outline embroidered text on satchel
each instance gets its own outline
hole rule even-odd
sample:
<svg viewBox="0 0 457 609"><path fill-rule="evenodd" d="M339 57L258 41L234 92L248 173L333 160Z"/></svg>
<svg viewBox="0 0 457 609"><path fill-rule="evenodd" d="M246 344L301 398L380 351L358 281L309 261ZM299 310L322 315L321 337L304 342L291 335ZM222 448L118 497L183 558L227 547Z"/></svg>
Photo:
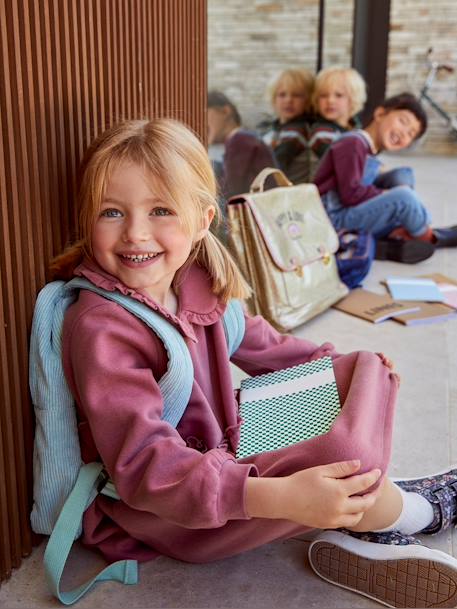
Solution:
<svg viewBox="0 0 457 609"><path fill-rule="evenodd" d="M252 313L260 314L281 331L290 330L325 310L346 295L348 290L339 278L334 255L339 245L338 237L326 213L314 184L301 184L293 186L281 171L271 168L261 171L252 184L250 193L233 197L228 201L229 237L230 248L254 293L248 304ZM269 175L273 175L280 186L267 191L263 190L265 181Z"/></svg>

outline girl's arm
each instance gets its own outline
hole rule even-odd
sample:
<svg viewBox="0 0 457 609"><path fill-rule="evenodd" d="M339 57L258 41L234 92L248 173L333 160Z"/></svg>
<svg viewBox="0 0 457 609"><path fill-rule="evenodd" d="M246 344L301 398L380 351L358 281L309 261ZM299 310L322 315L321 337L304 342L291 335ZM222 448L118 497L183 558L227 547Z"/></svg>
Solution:
<svg viewBox="0 0 457 609"><path fill-rule="evenodd" d="M381 474L380 470L374 470L357 476L360 465L360 461L353 461L327 465L306 469L289 476L277 478L259 477L248 477L246 483L246 512L253 517L287 519L309 527L324 528L351 527L356 525L376 500L376 491L366 494L362 497L352 495L365 493L378 479ZM330 356L333 360L339 356L330 342L318 346L310 341L279 333L260 316L252 317L247 315L245 336L237 352L232 356L232 361L242 369L252 375L269 372L324 356Z"/></svg>
<svg viewBox="0 0 457 609"><path fill-rule="evenodd" d="M366 492L380 477L381 471L377 469L358 475L360 461L348 461L310 468L282 478L248 478L246 490L246 507L249 515L255 517L285 519L314 528L327 528L354 527L362 518L366 510L373 506L377 497L377 491Z"/></svg>
<svg viewBox="0 0 457 609"><path fill-rule="evenodd" d="M246 313L246 331L242 342L238 350L232 357L233 363L250 375L256 375L278 370L325 356L329 356L333 359L339 355L332 344L328 342L318 345L305 339L298 338L289 334L282 334L277 331L261 316L252 317Z"/></svg>
<svg viewBox="0 0 457 609"><path fill-rule="evenodd" d="M110 303L95 294L85 293L66 317L63 340L63 354L66 377L84 418L85 439L92 439L99 454L91 457L103 462L124 503L134 509L151 513L165 520L187 528L213 528L221 526L231 519L247 519L244 502L246 477L259 475L254 465L240 463L224 448L215 448L201 452L189 446L177 430L161 419L163 411L163 400L155 375L159 378L166 368L166 355L159 339L145 328L142 322L114 303ZM205 415L200 413L201 408L209 408L203 398L192 404L192 395L188 410L197 422L183 423L184 438L194 434L198 437L199 426L204 424ZM208 432L215 436L215 445L222 440L222 431L213 427ZM79 304L85 299L86 305Z"/></svg>

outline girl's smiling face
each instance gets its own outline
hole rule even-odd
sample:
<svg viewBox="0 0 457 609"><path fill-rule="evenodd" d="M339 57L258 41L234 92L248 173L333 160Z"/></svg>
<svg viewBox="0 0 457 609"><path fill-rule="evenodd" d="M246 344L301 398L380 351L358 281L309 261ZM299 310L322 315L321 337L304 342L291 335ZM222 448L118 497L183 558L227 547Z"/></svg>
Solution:
<svg viewBox="0 0 457 609"><path fill-rule="evenodd" d="M105 271L121 280L126 286L145 292L161 305L166 306L171 297L171 285L176 272L188 259L194 244L206 234L215 211L211 207L205 216L202 229L192 236L183 228L174 205L168 198L160 181L146 174L141 166L129 162L120 164L111 174L92 233L92 250L96 261Z"/></svg>

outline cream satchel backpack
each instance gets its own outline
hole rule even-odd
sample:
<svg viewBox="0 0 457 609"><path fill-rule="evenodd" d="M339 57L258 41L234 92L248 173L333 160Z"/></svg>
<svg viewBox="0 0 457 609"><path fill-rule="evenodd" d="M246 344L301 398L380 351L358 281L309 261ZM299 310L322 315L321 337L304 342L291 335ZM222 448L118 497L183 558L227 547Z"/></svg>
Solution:
<svg viewBox="0 0 457 609"><path fill-rule="evenodd" d="M252 314L260 314L280 331L287 331L300 325L328 308L347 294L348 288L340 281L334 255L339 246L339 240L322 204L317 188L314 184L293 185L279 169L267 168L260 172L253 182L249 193L232 197L228 202L229 246L253 292L248 304ZM275 177L277 187L264 191L265 180L271 175Z"/></svg>

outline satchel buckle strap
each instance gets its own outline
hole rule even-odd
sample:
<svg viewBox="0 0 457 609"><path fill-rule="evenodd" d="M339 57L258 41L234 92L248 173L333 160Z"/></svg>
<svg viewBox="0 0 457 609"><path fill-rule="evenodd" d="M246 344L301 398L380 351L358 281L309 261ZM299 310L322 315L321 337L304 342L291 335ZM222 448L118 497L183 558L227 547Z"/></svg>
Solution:
<svg viewBox="0 0 457 609"><path fill-rule="evenodd" d="M104 488L109 480L110 478L108 473L106 469L102 469L99 474L99 475L97 479L97 485L96 487L97 493L101 493Z"/></svg>

